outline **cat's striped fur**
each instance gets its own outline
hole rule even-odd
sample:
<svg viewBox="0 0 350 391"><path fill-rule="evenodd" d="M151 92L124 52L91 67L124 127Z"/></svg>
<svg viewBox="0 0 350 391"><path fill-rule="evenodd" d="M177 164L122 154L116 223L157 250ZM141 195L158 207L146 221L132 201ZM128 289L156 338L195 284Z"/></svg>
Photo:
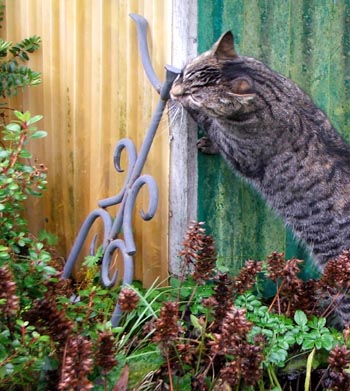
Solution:
<svg viewBox="0 0 350 391"><path fill-rule="evenodd" d="M264 196L268 202L309 246L320 269L323 270L328 260L337 256L345 249L350 249L350 148L333 127L324 113L316 107L307 94L287 78L271 70L267 66L253 58L238 56L234 49L233 35L229 32L221 37L211 50L201 55L187 65L171 90L173 100L179 102L204 129L209 137L199 142L199 148L208 153L219 151L230 165L251 182ZM350 307L344 302L338 312L344 323L350 323Z"/></svg>

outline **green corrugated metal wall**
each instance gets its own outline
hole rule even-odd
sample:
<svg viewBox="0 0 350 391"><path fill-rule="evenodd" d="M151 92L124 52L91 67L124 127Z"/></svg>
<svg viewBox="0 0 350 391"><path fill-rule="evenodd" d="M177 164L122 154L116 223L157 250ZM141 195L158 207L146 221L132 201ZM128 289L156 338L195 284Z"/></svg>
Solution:
<svg viewBox="0 0 350 391"><path fill-rule="evenodd" d="M335 127L349 140L350 129L350 2L345 0L198 0L198 52L206 51L225 30L232 30L235 36L236 48L240 54L252 56L262 60L273 69L285 75L293 80L312 96L317 105L327 113ZM220 157L199 155L199 219L206 222L209 229L216 238L218 252L224 264L232 270L237 270L247 258L263 259L273 251L284 251L288 257L294 256L307 258L307 251L295 241L291 232L285 229L283 222L265 206L264 202L249 186L230 171ZM307 266L306 274L312 273L312 266Z"/></svg>

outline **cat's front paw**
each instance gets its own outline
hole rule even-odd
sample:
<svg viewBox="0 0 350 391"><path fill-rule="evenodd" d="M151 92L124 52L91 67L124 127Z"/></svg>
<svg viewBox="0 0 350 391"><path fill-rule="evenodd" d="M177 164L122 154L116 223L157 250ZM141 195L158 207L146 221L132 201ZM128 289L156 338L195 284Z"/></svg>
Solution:
<svg viewBox="0 0 350 391"><path fill-rule="evenodd" d="M218 154L219 152L219 150L217 146L207 137L201 137L197 142L197 147L200 152L207 154Z"/></svg>

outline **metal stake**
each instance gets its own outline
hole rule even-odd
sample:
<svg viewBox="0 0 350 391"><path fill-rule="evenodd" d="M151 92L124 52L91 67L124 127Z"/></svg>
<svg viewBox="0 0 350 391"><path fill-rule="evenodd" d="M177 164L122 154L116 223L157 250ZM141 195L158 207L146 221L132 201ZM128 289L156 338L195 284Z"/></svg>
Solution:
<svg viewBox="0 0 350 391"><path fill-rule="evenodd" d="M158 187L153 177L149 175L141 174L169 96L170 89L180 70L169 65L165 65L165 81L161 84L151 64L147 41L147 20L141 16L136 14L129 15L135 22L137 27L139 47L142 63L146 74L153 87L161 96L153 115L143 143L138 154L134 143L129 138L122 139L117 143L114 153L114 165L117 172L122 172L120 165L120 159L122 151L126 151L128 158L128 165L126 177L123 187L117 195L98 201L99 208L89 214L82 225L65 265L62 277L65 279L69 278L91 228L95 221L100 218L103 224L103 237L102 250L103 254L101 268L101 279L104 286L110 288L115 285L118 275L117 271L110 277L110 265L115 251L119 250L123 257L124 268L123 285L128 285L132 283L134 275L134 265L133 256L136 252L136 245L134 239L132 227L132 215L138 193L143 186L148 187L149 197L149 204L146 212L141 211L141 217L146 221L152 219L156 212L158 204ZM118 304L116 304L111 320L112 326L118 326L122 313ZM116 204L120 205L114 220L106 208ZM96 251L95 246L96 238L94 238L90 246L92 256ZM124 239L118 237L122 230Z"/></svg>

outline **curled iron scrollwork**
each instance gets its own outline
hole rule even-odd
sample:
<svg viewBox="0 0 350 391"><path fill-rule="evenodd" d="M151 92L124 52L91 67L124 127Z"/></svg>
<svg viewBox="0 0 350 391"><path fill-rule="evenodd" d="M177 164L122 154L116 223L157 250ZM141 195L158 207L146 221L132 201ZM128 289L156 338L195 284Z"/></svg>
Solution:
<svg viewBox="0 0 350 391"><path fill-rule="evenodd" d="M121 191L117 195L98 201L98 208L89 214L82 225L66 262L63 273L63 278L69 278L91 229L96 220L101 219L103 227L102 258L101 269L101 281L105 287L110 288L114 286L118 277L118 271L114 271L111 277L111 264L116 251L122 255L124 272L122 280L123 284L131 284L133 280L134 268L133 256L136 252L136 245L134 239L132 225L132 215L137 197L142 187L146 187L149 194L149 204L146 211L141 211L141 218L146 221L152 219L157 210L158 200L158 187L153 177L145 174L141 175L142 171L167 102L172 84L181 71L169 65L165 66L165 80L162 85L158 79L151 63L147 43L147 22L141 15L131 14L131 18L135 21L137 28L140 53L145 72L152 85L161 96L154 112L144 140L138 153L132 140L125 138L118 141L114 153L114 165L117 172L123 172L120 163L122 153L126 153L128 159L126 177ZM112 326L117 326L122 313L117 303L111 318ZM114 205L120 205L114 219L106 209ZM96 251L96 236L89 247L93 256ZM119 237L122 231L123 238Z"/></svg>

